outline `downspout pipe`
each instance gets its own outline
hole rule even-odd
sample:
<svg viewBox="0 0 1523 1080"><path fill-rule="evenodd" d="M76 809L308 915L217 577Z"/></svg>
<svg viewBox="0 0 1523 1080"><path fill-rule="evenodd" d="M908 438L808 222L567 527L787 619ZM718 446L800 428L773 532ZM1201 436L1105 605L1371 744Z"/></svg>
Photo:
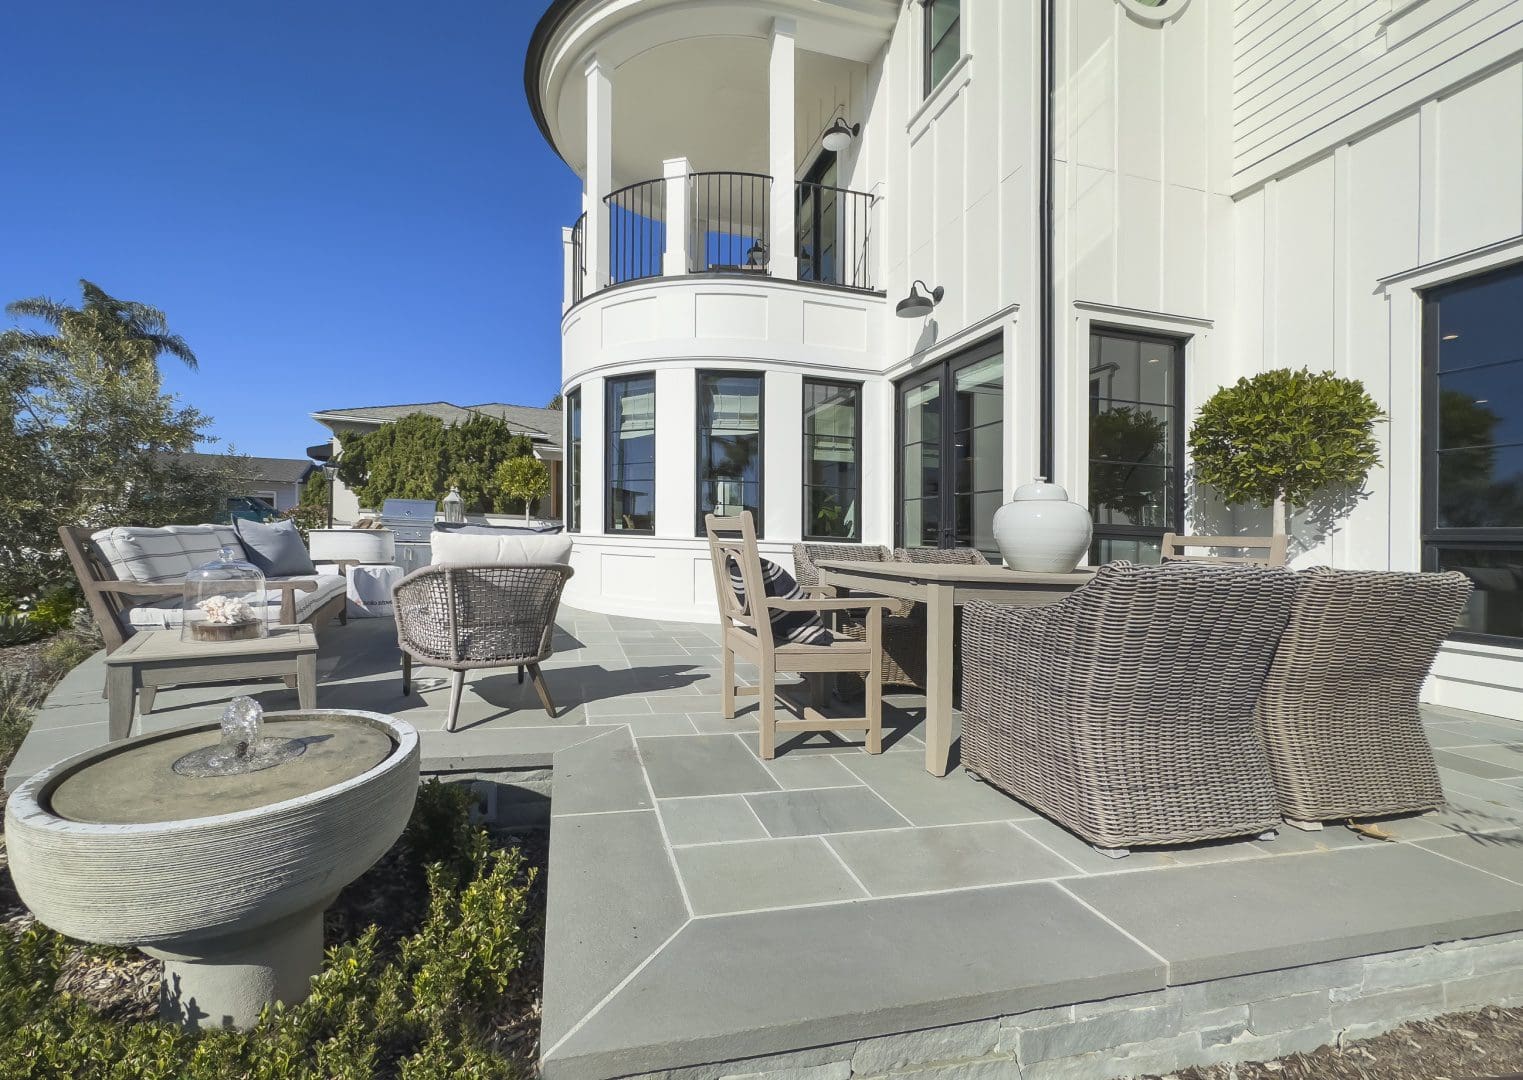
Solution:
<svg viewBox="0 0 1523 1080"><path fill-rule="evenodd" d="M1053 103L1055 87L1055 0L1040 0L1040 33L1039 148L1040 155L1038 208L1039 276L1039 469L1041 476L1055 482L1055 347L1057 311L1055 291L1053 177Z"/></svg>

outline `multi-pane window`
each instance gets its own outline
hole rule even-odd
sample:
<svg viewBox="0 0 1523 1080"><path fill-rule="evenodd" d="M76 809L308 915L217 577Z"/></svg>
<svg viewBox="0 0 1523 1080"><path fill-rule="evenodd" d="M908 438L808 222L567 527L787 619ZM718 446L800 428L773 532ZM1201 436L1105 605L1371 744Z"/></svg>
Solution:
<svg viewBox="0 0 1523 1080"><path fill-rule="evenodd" d="M1424 420L1423 429L1424 561L1427 569L1458 570L1470 577L1476 587L1460 625L1461 634L1512 644L1523 642L1523 267L1511 267L1429 291L1424 298Z"/></svg>
<svg viewBox="0 0 1523 1080"><path fill-rule="evenodd" d="M941 82L961 58L960 0L924 0L924 46L925 94L929 95Z"/></svg>
<svg viewBox="0 0 1523 1080"><path fill-rule="evenodd" d="M804 380L804 539L809 540L857 540L860 536L861 462L861 388L859 384L819 380Z"/></svg>
<svg viewBox="0 0 1523 1080"><path fill-rule="evenodd" d="M1182 463L1184 454L1183 345L1180 340L1113 329L1094 329L1090 338L1089 502L1095 525L1091 559L1098 564L1120 559L1151 564L1159 560L1164 532L1181 530L1183 514Z"/></svg>
<svg viewBox="0 0 1523 1080"><path fill-rule="evenodd" d="M647 374L607 380L606 423L607 498L606 527L609 533L653 533L655 522L655 376Z"/></svg>
<svg viewBox="0 0 1523 1080"><path fill-rule="evenodd" d="M697 395L698 431L697 460L697 532L704 532L704 515L734 516L744 510L751 510L760 536L762 527L762 436L763 374L736 372L706 372L698 374Z"/></svg>
<svg viewBox="0 0 1523 1080"><path fill-rule="evenodd" d="M582 454L582 400L580 387L567 392L564 398L566 433L566 521L568 532L580 532L582 527L582 478L581 474Z"/></svg>

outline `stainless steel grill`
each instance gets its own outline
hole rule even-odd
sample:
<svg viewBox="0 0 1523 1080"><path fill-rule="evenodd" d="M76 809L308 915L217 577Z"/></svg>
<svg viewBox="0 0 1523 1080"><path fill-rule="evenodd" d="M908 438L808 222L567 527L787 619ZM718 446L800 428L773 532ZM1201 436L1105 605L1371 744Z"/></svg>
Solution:
<svg viewBox="0 0 1523 1080"><path fill-rule="evenodd" d="M435 511L436 503L432 500L389 499L384 502L380 519L382 526L392 530L398 543L429 543L436 515Z"/></svg>

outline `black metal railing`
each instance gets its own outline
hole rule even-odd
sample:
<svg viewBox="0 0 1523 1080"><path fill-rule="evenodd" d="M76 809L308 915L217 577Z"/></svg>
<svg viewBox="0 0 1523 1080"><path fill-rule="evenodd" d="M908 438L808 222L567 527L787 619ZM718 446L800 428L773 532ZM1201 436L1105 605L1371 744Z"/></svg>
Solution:
<svg viewBox="0 0 1523 1080"><path fill-rule="evenodd" d="M799 279L866 291L874 289L870 263L870 246L873 198L870 194L821 184L799 182L796 187L796 230Z"/></svg>
<svg viewBox="0 0 1523 1080"><path fill-rule="evenodd" d="M605 199L609 212L608 220L609 286L661 275L666 244L666 184L662 178L635 183L609 194Z"/></svg>
<svg viewBox="0 0 1523 1080"><path fill-rule="evenodd" d="M768 246L772 178L761 174L728 172L692 173L689 178L689 272L696 273L711 271L741 271L765 273L770 265Z"/></svg>
<svg viewBox="0 0 1523 1080"><path fill-rule="evenodd" d="M571 240L572 252L572 271L571 300L572 304L580 302L584 294L586 260L585 255L585 239L587 215L584 211L572 228Z"/></svg>

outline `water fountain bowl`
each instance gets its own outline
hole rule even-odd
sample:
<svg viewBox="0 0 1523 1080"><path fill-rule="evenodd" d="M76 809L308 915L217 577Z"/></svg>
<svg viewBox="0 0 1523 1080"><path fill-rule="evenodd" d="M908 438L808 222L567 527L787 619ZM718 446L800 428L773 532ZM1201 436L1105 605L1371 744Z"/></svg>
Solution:
<svg viewBox="0 0 1523 1080"><path fill-rule="evenodd" d="M174 763L215 746L228 731L214 721L118 741L76 756L36 774L11 795L6 812L6 839L12 876L22 899L40 922L65 935L88 942L132 946L165 961L161 1013L188 1027L251 1027L267 1003L301 1001L321 965L323 912L345 886L369 869L396 841L410 816L419 783L419 739L412 726L379 713L317 710L264 715L263 738L289 743L277 764L212 776L175 770Z"/></svg>

